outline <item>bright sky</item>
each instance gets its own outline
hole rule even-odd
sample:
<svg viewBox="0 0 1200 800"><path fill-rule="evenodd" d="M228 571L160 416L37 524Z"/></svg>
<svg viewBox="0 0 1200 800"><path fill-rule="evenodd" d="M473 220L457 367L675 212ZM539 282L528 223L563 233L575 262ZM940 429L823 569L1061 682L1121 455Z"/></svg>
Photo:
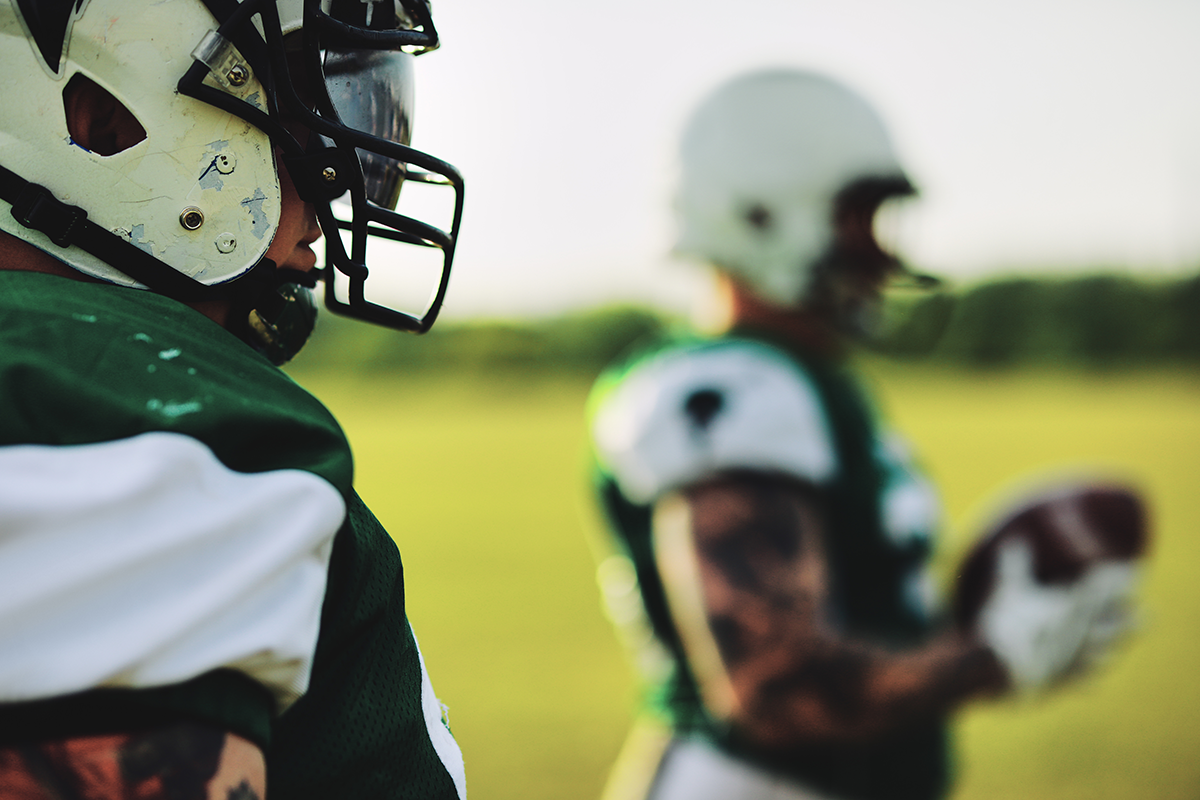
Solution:
<svg viewBox="0 0 1200 800"><path fill-rule="evenodd" d="M462 168L468 182L464 225L445 315L451 317L545 313L620 299L656 302L680 309L698 292L694 270L668 257L673 226L669 208L675 144L684 119L704 92L738 72L761 66L792 65L822 69L854 86L882 111L922 196L905 216L899 245L909 261L920 268L964 278L1009 269L1119 265L1152 272L1200 266L1200 5L1194 0L850 0L641 0L619 4L558 0L433 0L443 49L418 59L415 145Z"/></svg>

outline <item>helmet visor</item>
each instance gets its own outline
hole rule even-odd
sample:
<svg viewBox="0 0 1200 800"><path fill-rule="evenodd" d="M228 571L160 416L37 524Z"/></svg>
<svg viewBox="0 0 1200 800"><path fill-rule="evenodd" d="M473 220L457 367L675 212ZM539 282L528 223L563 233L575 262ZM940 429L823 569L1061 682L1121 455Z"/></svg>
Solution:
<svg viewBox="0 0 1200 800"><path fill-rule="evenodd" d="M411 139L413 97L412 56L404 52L369 50L348 51L326 50L324 57L324 78L330 100L342 124L348 128L408 146ZM366 194L371 202L383 208L395 209L406 172L405 162L359 149L359 159L363 170Z"/></svg>

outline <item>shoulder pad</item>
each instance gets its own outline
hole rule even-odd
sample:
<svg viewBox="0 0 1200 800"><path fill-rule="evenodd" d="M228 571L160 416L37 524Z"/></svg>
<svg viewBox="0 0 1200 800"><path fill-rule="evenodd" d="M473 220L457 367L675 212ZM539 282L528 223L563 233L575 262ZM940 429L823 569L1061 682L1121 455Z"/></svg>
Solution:
<svg viewBox="0 0 1200 800"><path fill-rule="evenodd" d="M613 475L623 493L635 503L649 503L664 492L724 470L744 469L783 473L813 483L825 483L835 475L838 465L831 432L817 389L806 373L782 352L757 342L727 341L668 350L634 366L598 403L591 431L600 465Z"/></svg>

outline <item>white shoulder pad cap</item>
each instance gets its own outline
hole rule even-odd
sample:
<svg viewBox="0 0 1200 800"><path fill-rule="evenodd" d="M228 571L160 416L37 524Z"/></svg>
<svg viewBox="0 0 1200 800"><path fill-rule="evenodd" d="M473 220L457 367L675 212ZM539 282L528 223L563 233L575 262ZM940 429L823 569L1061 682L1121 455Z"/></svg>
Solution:
<svg viewBox="0 0 1200 800"><path fill-rule="evenodd" d="M649 503L669 489L683 486L722 470L745 469L784 473L809 482L823 483L835 476L838 466L831 432L816 390L808 376L785 356L762 344L741 342L720 346L669 351L635 368L600 405L591 431L601 463L615 478L625 496L636 503Z"/></svg>
<svg viewBox="0 0 1200 800"><path fill-rule="evenodd" d="M141 688L178 683L221 667L242 671L269 689L284 708L307 690L318 634L333 540L346 514L341 493L317 475L296 469L244 474L228 469L203 443L179 433L149 432L126 439L83 445L24 445L0 447L0 686L0 703L54 697L99 687Z"/></svg>

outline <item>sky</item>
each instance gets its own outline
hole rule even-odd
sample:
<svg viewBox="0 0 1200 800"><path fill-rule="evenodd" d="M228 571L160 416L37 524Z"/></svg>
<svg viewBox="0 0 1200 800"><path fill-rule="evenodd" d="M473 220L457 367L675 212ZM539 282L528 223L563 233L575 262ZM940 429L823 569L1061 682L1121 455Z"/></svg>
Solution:
<svg viewBox="0 0 1200 800"><path fill-rule="evenodd" d="M710 89L745 69L787 65L822 70L854 87L880 111L922 196L903 212L898 244L910 264L965 282L996 273L1113 267L1153 274L1200 268L1200 5L1192 0L825 0L691 0L642 0L617 4L555 0L433 0L442 48L416 60L415 146L458 166L466 176L466 211L444 316L461 318L541 315L616 302L645 303L682 311L707 291L702 271L669 256L674 226L670 206L676 143L687 114Z"/></svg>

